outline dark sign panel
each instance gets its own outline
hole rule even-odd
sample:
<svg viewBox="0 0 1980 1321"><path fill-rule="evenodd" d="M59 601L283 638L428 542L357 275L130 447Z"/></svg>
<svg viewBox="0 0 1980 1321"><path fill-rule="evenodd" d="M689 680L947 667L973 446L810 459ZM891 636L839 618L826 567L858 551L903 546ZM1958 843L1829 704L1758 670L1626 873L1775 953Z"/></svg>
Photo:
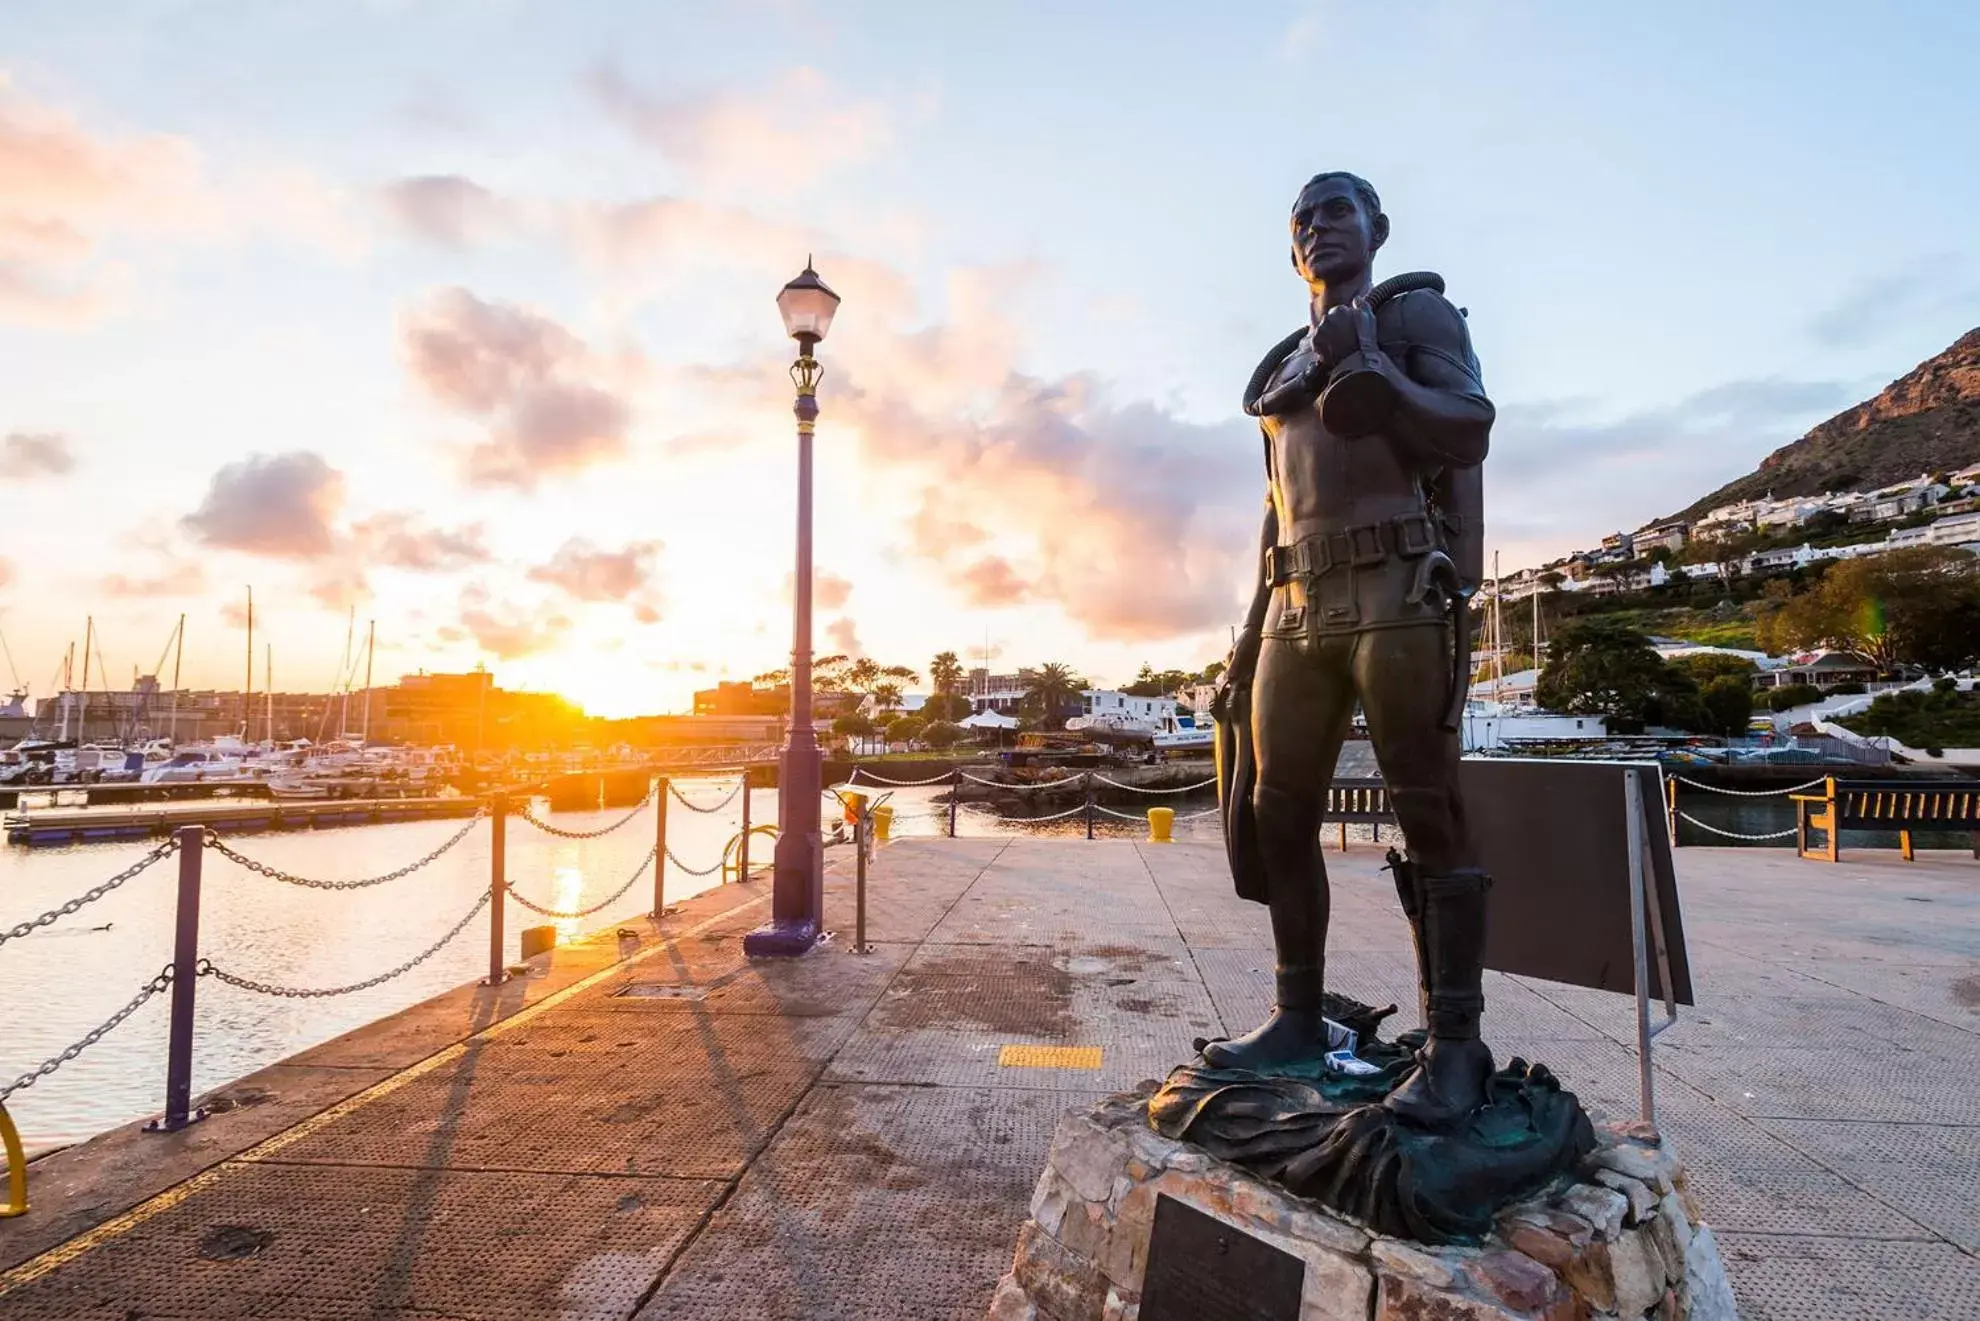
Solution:
<svg viewBox="0 0 1980 1321"><path fill-rule="evenodd" d="M1305 1267L1303 1260L1167 1195L1159 1195L1154 1217L1139 1315L1142 1321L1298 1321Z"/></svg>
<svg viewBox="0 0 1980 1321"><path fill-rule="evenodd" d="M1655 899L1646 915L1651 997L1664 998L1657 937L1666 952L1677 1003L1694 1004L1671 853L1664 821L1660 769L1653 764L1470 758L1459 764L1466 819L1484 867L1493 876L1485 966L1505 972L1630 994L1636 990L1624 774L1636 769L1644 824L1646 889Z"/></svg>

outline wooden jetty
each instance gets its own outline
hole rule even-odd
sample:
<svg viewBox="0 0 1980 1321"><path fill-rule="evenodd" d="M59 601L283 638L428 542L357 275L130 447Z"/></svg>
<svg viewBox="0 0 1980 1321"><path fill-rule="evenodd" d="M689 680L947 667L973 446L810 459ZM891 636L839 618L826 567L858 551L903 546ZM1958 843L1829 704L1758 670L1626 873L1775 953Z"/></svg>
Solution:
<svg viewBox="0 0 1980 1321"><path fill-rule="evenodd" d="M230 800L222 799L117 807L60 807L9 814L0 825L11 844L50 845L162 835L184 825L210 825L229 834L472 816L481 806L478 798L455 796L296 800Z"/></svg>

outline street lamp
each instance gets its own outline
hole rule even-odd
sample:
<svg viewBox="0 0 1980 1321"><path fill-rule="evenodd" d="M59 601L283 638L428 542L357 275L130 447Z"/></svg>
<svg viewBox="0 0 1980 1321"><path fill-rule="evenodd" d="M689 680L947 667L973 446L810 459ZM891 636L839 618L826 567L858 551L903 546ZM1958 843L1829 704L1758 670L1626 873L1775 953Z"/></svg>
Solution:
<svg viewBox="0 0 1980 1321"><path fill-rule="evenodd" d="M779 832L774 851L771 922L744 936L744 950L749 956L787 956L805 953L819 940L823 929L823 843L821 835L822 755L815 734L812 697L812 447L818 408L815 391L823 370L812 351L827 333L840 299L816 274L808 260L805 270L781 290L776 300L787 333L799 343L799 355L789 371L795 385L798 450L796 565L793 593L794 627L787 740L781 761L779 791Z"/></svg>

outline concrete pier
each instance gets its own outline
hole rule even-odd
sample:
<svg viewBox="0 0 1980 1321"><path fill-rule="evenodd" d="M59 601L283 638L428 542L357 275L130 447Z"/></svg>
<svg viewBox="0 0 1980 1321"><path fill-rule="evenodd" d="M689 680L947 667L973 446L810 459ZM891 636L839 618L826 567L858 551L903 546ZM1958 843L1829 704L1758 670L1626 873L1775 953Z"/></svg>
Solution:
<svg viewBox="0 0 1980 1321"><path fill-rule="evenodd" d="M739 939L764 916L766 880L702 894L656 928L644 922L538 958L539 974L493 989L467 987L265 1069L208 1100L220 1113L171 1137L120 1130L35 1164L30 1215L0 1223L0 1316L40 1318L794 1318L980 1318L1008 1260L1056 1120L1063 1110L1165 1073L1199 1036L1246 1028L1266 1011L1272 965L1264 910L1232 896L1219 846L1020 839L900 841L878 853L869 896L871 955L849 952L853 894L838 853L827 898L840 937L803 961L749 964ZM1676 859L1700 1005L1657 1043L1660 1116L1691 1170L1691 1193L1718 1234L1744 1317L1980 1316L1980 866L1960 855L1855 854L1833 867L1780 851L1683 849ZM1498 1052L1546 1060L1588 1104L1621 1118L1635 1109L1634 1006L1624 997L1489 974L1486 1032ZM1378 849L1326 853L1335 888L1331 984L1367 1002L1413 1004L1413 961Z"/></svg>

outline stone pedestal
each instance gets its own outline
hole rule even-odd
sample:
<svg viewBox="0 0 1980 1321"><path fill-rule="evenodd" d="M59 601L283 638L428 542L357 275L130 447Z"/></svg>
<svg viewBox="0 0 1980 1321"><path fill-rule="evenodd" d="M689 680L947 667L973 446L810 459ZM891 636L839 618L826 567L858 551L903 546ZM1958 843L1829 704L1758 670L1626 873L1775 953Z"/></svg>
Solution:
<svg viewBox="0 0 1980 1321"><path fill-rule="evenodd" d="M1620 1128L1597 1125L1598 1148L1574 1177L1500 1213L1495 1231L1478 1245L1432 1247L1371 1234L1365 1227L1147 1127L1146 1103L1152 1088L1108 1100L1062 1119L1018 1243L1012 1270L999 1284L989 1314L992 1321L1137 1321L1157 1198L1165 1194L1302 1260L1306 1269L1298 1321L1501 1321L1608 1317L1737 1321L1714 1236L1690 1204L1679 1165L1669 1147L1637 1139Z"/></svg>

